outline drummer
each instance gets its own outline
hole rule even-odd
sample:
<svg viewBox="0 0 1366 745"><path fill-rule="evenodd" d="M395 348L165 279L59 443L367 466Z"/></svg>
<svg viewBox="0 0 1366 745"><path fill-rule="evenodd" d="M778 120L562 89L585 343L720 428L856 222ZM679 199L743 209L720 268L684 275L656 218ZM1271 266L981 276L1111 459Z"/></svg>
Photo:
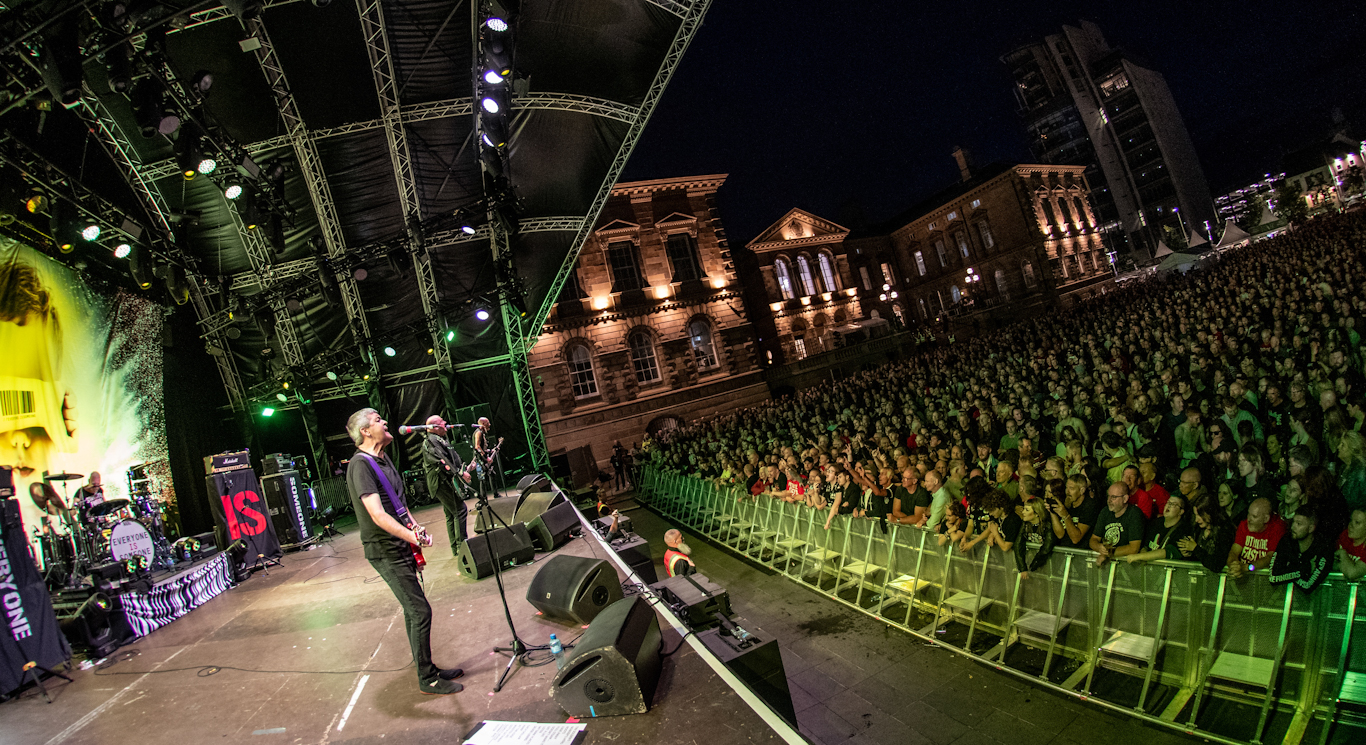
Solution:
<svg viewBox="0 0 1366 745"><path fill-rule="evenodd" d="M81 505L83 512L88 509L105 501L105 497L102 486L102 479L101 475L97 470L90 473L87 484L80 488L78 497L81 501Z"/></svg>

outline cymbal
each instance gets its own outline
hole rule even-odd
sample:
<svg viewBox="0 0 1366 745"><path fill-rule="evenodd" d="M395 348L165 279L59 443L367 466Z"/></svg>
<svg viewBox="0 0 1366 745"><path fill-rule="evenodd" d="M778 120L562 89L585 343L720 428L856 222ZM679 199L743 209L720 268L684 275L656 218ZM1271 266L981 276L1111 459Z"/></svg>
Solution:
<svg viewBox="0 0 1366 745"><path fill-rule="evenodd" d="M66 473L59 473L55 474L44 474L44 481L57 481L80 480L86 478L84 474Z"/></svg>
<svg viewBox="0 0 1366 745"><path fill-rule="evenodd" d="M68 509L61 497L49 483L43 482L32 482L29 492L31 499L43 512L53 515L60 515Z"/></svg>
<svg viewBox="0 0 1366 745"><path fill-rule="evenodd" d="M130 500L126 499L110 499L93 506L86 511L88 515L96 517L102 517L110 515L130 505Z"/></svg>

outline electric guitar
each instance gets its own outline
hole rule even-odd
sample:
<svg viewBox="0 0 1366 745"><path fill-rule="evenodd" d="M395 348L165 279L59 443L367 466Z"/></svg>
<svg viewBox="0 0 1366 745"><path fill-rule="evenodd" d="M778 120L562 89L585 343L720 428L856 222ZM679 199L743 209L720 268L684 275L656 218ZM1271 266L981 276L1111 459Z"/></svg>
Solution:
<svg viewBox="0 0 1366 745"><path fill-rule="evenodd" d="M504 441L504 437L500 437L496 445L482 456L477 453L473 454L470 465L474 470L474 474L479 478L484 478L487 466L491 465L499 450Z"/></svg>
<svg viewBox="0 0 1366 745"><path fill-rule="evenodd" d="M413 531L419 542L418 544L409 544L414 556L417 571L422 571L425 567L427 563L423 554L422 547L432 545L432 538L424 529L414 521L409 527Z"/></svg>

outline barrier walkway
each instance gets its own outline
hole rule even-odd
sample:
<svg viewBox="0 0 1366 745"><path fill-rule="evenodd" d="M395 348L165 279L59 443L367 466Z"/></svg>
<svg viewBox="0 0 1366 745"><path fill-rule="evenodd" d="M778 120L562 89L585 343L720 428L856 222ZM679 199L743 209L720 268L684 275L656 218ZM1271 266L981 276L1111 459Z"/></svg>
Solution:
<svg viewBox="0 0 1366 745"><path fill-rule="evenodd" d="M1363 735L1359 713L1366 705L1366 642L1360 642L1365 620L1355 618L1358 586L1335 574L1311 596L1268 583L1266 571L1236 581L1189 562L1109 563L1097 569L1090 552L1061 549L1026 580L1016 570L1014 557L981 544L968 553L940 545L932 532L912 526L887 525L885 534L877 521L836 515L827 531L824 511L762 497L757 500L709 481L644 467L640 479L641 500L671 520L832 599L918 637L1040 685L1156 724L1219 742L1347 742Z"/></svg>

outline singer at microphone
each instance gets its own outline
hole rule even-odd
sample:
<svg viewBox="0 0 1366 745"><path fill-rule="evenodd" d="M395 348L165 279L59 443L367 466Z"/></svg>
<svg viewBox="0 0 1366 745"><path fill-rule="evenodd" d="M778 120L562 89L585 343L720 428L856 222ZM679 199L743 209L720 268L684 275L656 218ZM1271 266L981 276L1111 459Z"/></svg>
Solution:
<svg viewBox="0 0 1366 745"><path fill-rule="evenodd" d="M400 432L406 434L406 430L428 430L422 444L423 464L429 493L442 504L453 555L458 556L461 546L467 537L467 522L468 510L463 497L464 488L460 481L469 482L470 476L459 455L445 438L449 426L438 414L427 418L427 424L411 427L405 426L400 428Z"/></svg>
<svg viewBox="0 0 1366 745"><path fill-rule="evenodd" d="M416 425L403 425L399 427L399 433L404 435L420 431L439 428L443 430L455 428L462 428L466 425L460 424L448 424L443 422L441 425L430 424ZM439 434L444 434L444 432L439 432Z"/></svg>

